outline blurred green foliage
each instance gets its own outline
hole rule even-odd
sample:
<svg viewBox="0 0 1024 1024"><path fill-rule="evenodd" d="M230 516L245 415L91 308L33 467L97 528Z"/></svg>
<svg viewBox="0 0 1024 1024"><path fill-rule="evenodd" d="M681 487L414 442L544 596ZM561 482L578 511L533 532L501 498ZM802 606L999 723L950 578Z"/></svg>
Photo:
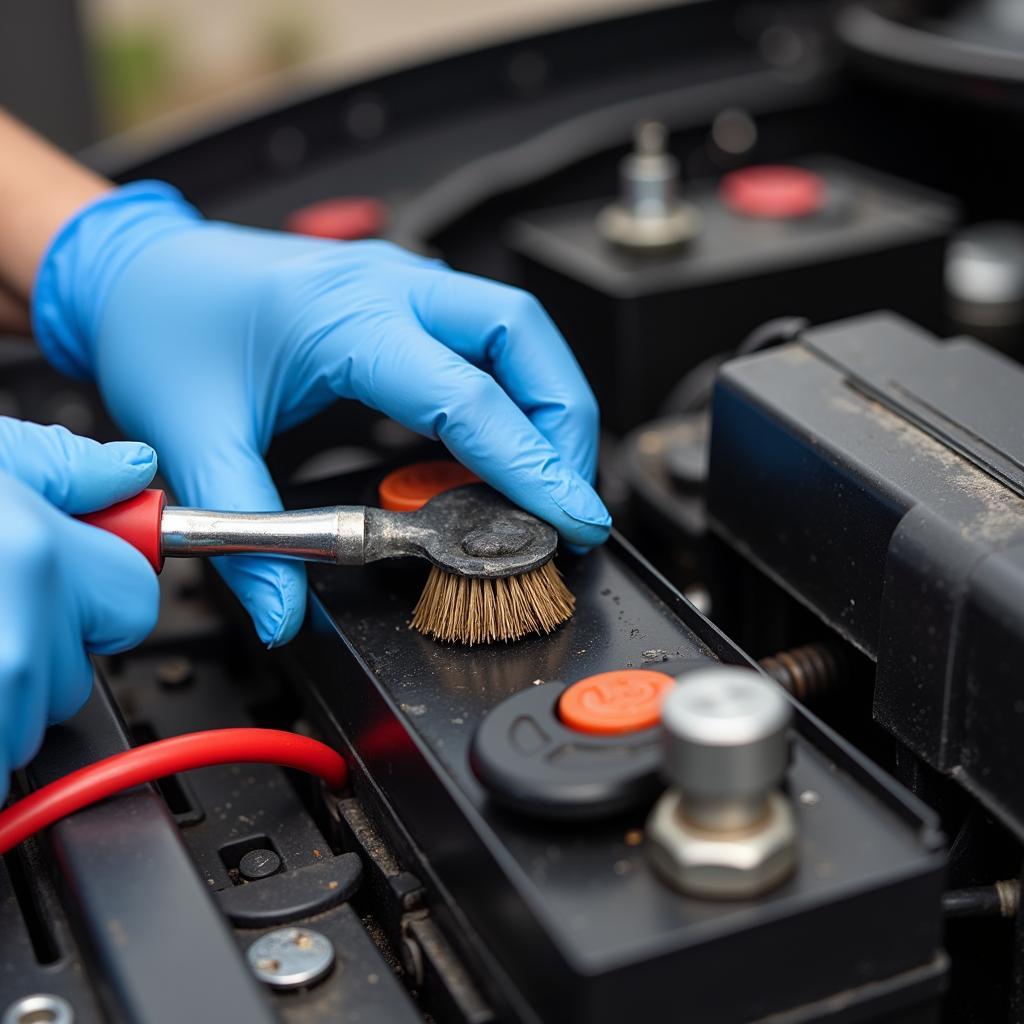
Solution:
<svg viewBox="0 0 1024 1024"><path fill-rule="evenodd" d="M106 31L94 41L95 72L101 112L106 132L118 131L140 121L162 105L161 98L171 87L171 54L166 35L155 27Z"/></svg>

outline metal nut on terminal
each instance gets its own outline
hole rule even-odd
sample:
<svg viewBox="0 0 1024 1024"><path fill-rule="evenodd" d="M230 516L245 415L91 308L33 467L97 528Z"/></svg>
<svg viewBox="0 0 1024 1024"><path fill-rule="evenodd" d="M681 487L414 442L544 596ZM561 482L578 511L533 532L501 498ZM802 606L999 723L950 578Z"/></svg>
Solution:
<svg viewBox="0 0 1024 1024"><path fill-rule="evenodd" d="M796 825L789 802L781 793L773 793L767 798L765 818L751 826L732 832L699 828L686 819L679 792L670 789L658 801L647 823L647 849L653 866L671 885L693 896L718 899L744 899L756 897L781 883L794 869L796 862Z"/></svg>
<svg viewBox="0 0 1024 1024"><path fill-rule="evenodd" d="M615 245L634 251L653 251L679 247L693 239L700 231L700 216L695 206L680 199L678 193L679 163L666 149L667 135L665 125L647 120L636 127L634 150L620 164L620 199L599 212L596 225L598 232Z"/></svg>

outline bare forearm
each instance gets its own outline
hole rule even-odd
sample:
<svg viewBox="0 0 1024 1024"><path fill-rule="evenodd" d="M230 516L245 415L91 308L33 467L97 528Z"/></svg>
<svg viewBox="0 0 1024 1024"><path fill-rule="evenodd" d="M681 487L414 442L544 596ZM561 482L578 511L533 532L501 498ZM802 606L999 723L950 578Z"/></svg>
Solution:
<svg viewBox="0 0 1024 1024"><path fill-rule="evenodd" d="M62 223L81 206L111 188L111 184L62 153L0 109L0 286L0 324L17 324L18 308L28 303L37 268L49 242Z"/></svg>

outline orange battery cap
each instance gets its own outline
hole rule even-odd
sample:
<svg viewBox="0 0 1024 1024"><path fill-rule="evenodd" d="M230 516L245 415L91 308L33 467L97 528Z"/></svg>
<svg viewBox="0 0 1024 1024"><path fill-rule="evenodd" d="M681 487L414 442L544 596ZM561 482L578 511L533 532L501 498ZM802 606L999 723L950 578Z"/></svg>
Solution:
<svg viewBox="0 0 1024 1024"><path fill-rule="evenodd" d="M463 485L480 482L480 478L458 463L446 460L438 460L416 463L396 470L386 476L380 483L378 491L381 508L392 511L415 511L436 495Z"/></svg>
<svg viewBox="0 0 1024 1024"><path fill-rule="evenodd" d="M655 726L660 720L662 701L676 681L673 677L661 672L638 669L622 669L589 676L574 683L563 692L558 705L560 717L567 726L582 732L601 735L614 735L642 730Z"/></svg>

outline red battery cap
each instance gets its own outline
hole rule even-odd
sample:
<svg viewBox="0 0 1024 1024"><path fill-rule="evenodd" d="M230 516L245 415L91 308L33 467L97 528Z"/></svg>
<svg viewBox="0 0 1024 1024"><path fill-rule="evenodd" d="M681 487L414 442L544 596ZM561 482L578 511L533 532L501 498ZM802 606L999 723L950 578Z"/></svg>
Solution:
<svg viewBox="0 0 1024 1024"><path fill-rule="evenodd" d="M676 683L673 677L661 672L638 669L622 669L589 676L574 683L565 690L559 701L559 714L565 725L582 732L603 735L613 735L633 732L653 727L660 721L662 701Z"/></svg>
<svg viewBox="0 0 1024 1024"><path fill-rule="evenodd" d="M381 234L387 221L387 209L383 203L371 197L337 197L320 201L301 208L290 214L285 221L286 230L303 235L340 240L356 240L375 237Z"/></svg>
<svg viewBox="0 0 1024 1024"><path fill-rule="evenodd" d="M444 460L416 463L396 470L386 476L379 484L378 493L381 507L391 511L415 511L436 495L463 485L480 482L480 478L457 462Z"/></svg>
<svg viewBox="0 0 1024 1024"><path fill-rule="evenodd" d="M789 219L807 216L821 210L825 200L825 182L819 175L803 168L789 165L759 165L736 170L726 175L720 183L719 194L723 203L736 213L749 217L767 219Z"/></svg>

